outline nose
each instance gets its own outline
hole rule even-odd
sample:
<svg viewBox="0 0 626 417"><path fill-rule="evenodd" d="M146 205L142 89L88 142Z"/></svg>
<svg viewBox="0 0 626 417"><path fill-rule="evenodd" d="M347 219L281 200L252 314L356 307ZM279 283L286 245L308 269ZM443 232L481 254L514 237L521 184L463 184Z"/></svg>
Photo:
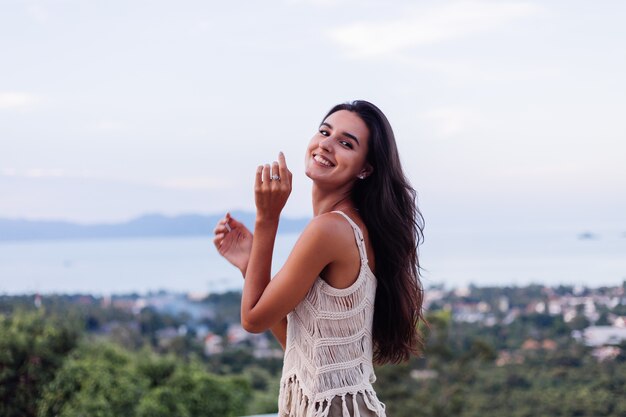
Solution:
<svg viewBox="0 0 626 417"><path fill-rule="evenodd" d="M331 146L331 140L330 142L331 136L326 136L319 142L318 146L322 149L328 152L330 152L332 147Z"/></svg>

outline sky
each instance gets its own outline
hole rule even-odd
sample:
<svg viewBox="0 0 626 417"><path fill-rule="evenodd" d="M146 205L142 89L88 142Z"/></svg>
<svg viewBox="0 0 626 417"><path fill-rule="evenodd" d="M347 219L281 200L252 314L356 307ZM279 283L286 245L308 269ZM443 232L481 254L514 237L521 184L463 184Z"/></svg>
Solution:
<svg viewBox="0 0 626 417"><path fill-rule="evenodd" d="M0 217L75 221L84 223L124 221L146 213L180 214L191 213L213 214L235 209L254 210L252 187L256 165L273 161L282 150L294 175L294 189L284 212L288 216L311 216L310 183L303 173L304 149L327 111L336 103L363 98L381 107L393 126L405 171L416 190L426 222L437 227L545 227L626 229L626 1L383 1L365 0L167 1L3 0L0 4Z"/></svg>

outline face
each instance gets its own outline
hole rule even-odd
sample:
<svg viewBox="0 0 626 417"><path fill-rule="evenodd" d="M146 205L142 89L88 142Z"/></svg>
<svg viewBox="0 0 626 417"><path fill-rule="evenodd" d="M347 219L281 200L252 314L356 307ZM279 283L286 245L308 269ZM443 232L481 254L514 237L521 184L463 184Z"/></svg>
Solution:
<svg viewBox="0 0 626 417"><path fill-rule="evenodd" d="M368 151L369 131L365 123L356 113L345 110L340 110L328 116L322 123L317 132L312 138L307 149L305 160L305 173L309 178L324 184L340 186L352 183L359 180L359 176L367 177L373 169L366 161Z"/></svg>

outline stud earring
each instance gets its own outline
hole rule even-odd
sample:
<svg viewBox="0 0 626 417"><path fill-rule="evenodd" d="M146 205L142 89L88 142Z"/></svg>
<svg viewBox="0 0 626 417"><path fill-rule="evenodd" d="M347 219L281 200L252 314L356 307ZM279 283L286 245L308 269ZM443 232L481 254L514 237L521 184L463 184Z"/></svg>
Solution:
<svg viewBox="0 0 626 417"><path fill-rule="evenodd" d="M361 174L359 175L358 176L359 179L363 179L366 177L362 174Z"/></svg>

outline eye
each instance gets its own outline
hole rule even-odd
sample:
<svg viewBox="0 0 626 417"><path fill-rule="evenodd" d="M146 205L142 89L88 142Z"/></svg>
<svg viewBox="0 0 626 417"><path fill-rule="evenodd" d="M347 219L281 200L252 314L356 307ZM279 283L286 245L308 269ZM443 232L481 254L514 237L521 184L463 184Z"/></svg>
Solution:
<svg viewBox="0 0 626 417"><path fill-rule="evenodd" d="M330 136L330 134L327 130L323 129L320 129L319 132L324 136Z"/></svg>
<svg viewBox="0 0 626 417"><path fill-rule="evenodd" d="M353 149L353 145L348 141L344 141L342 140L338 142L341 144L341 145L350 149Z"/></svg>

